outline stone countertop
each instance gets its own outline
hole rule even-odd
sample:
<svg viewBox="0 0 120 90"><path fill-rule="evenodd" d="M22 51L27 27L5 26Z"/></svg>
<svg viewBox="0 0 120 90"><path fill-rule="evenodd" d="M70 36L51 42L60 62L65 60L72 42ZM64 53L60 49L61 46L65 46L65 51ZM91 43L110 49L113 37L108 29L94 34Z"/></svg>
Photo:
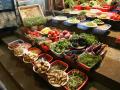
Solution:
<svg viewBox="0 0 120 90"><path fill-rule="evenodd" d="M96 71L96 72L101 74L119 83L120 83L120 69L119 71L120 67L120 50L115 49L110 47L108 47L108 49L106 50L108 50L106 54L106 56L103 60L100 66Z"/></svg>

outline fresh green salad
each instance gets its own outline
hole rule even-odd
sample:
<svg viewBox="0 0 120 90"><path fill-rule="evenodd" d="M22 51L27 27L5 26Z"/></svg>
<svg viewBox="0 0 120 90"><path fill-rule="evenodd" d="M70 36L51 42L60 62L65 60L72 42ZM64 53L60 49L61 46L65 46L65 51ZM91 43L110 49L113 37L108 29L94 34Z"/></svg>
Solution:
<svg viewBox="0 0 120 90"><path fill-rule="evenodd" d="M90 22L86 22L86 26L91 27L97 27L97 24L91 21Z"/></svg>
<svg viewBox="0 0 120 90"><path fill-rule="evenodd" d="M70 42L69 41L65 39L65 40L58 41L57 43L51 44L51 48L54 52L58 53L62 53L63 52L67 49L70 44Z"/></svg>
<svg viewBox="0 0 120 90"><path fill-rule="evenodd" d="M101 56L97 55L93 55L88 53L84 53L80 55L77 61L78 62L82 63L88 66L89 67L93 67L97 62L101 60Z"/></svg>
<svg viewBox="0 0 120 90"><path fill-rule="evenodd" d="M81 21L74 17L70 17L72 18L68 18L67 22L73 24L79 23Z"/></svg>
<svg viewBox="0 0 120 90"><path fill-rule="evenodd" d="M98 19L94 19L93 22L97 24L104 24L104 22L102 20Z"/></svg>
<svg viewBox="0 0 120 90"><path fill-rule="evenodd" d="M91 34L81 33L80 35L78 34L73 33L72 38L71 36L70 41L72 45L77 44L81 46L82 45L83 46L88 45L97 44L98 42L98 41L95 36Z"/></svg>
<svg viewBox="0 0 120 90"><path fill-rule="evenodd" d="M98 41L95 36L91 34L81 33L80 36L81 37L85 39L88 45L95 44L99 43L98 42Z"/></svg>
<svg viewBox="0 0 120 90"><path fill-rule="evenodd" d="M79 39L79 35L75 33L73 33L71 38L70 39L71 42L75 41L73 40L78 40Z"/></svg>
<svg viewBox="0 0 120 90"><path fill-rule="evenodd" d="M71 45L73 47L77 49L81 49L85 47L87 45L86 40L83 39L85 38L80 38L80 35L74 33L70 39Z"/></svg>
<svg viewBox="0 0 120 90"><path fill-rule="evenodd" d="M77 90L80 84L81 85L83 83L84 79L85 78L81 75L79 74L81 73L75 72L70 75L69 76L69 80L67 85L69 89L70 90Z"/></svg>

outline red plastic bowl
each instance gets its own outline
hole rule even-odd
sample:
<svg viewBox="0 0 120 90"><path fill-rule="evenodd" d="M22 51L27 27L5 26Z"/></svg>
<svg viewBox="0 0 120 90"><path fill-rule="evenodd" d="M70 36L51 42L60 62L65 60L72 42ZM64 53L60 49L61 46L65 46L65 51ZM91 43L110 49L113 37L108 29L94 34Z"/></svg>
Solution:
<svg viewBox="0 0 120 90"><path fill-rule="evenodd" d="M51 63L51 67L57 64L59 64L64 67L65 67L65 71L64 69L65 72L68 68L68 64L60 60L55 60L55 61Z"/></svg>
<svg viewBox="0 0 120 90"><path fill-rule="evenodd" d="M77 90L81 90L86 84L88 80L88 76L84 73L76 69L72 69L72 70L68 72L68 76L73 73L76 72L80 74L85 78L82 84L80 84ZM65 86L63 87L67 90L69 90L67 86Z"/></svg>
<svg viewBox="0 0 120 90"><path fill-rule="evenodd" d="M91 67L88 66L83 63L79 62L77 62L77 64L78 68L82 68L86 70L87 71L89 71L95 66L103 60L101 60L99 61Z"/></svg>
<svg viewBox="0 0 120 90"><path fill-rule="evenodd" d="M53 58L51 55L44 53L42 54L40 54L39 58L44 58L49 62L50 62L54 59Z"/></svg>
<svg viewBox="0 0 120 90"><path fill-rule="evenodd" d="M89 67L86 65L82 63L78 62L77 65L79 68L82 68L86 70L86 71L90 71L91 67Z"/></svg>
<svg viewBox="0 0 120 90"><path fill-rule="evenodd" d="M85 8L85 6L81 6L82 10L86 9Z"/></svg>
<svg viewBox="0 0 120 90"><path fill-rule="evenodd" d="M103 12L109 12L110 10L110 8L106 7L104 7L99 9Z"/></svg>
<svg viewBox="0 0 120 90"><path fill-rule="evenodd" d="M75 10L82 10L82 7L79 5L77 5L73 7Z"/></svg>

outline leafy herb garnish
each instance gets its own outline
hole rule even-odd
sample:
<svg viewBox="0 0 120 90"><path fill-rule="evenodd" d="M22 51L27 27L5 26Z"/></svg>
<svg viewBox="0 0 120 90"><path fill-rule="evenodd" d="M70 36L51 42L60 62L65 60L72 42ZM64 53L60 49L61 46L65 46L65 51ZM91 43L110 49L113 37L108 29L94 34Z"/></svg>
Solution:
<svg viewBox="0 0 120 90"><path fill-rule="evenodd" d="M82 53L84 54L80 55L77 61L86 65L90 67L94 66L97 62L101 60L101 56L97 55L93 55L88 53Z"/></svg>
<svg viewBox="0 0 120 90"><path fill-rule="evenodd" d="M84 79L85 78L81 75L79 74L81 73L76 72L72 73L71 75L69 75L68 88L71 90L76 90L79 86L80 85L83 83Z"/></svg>

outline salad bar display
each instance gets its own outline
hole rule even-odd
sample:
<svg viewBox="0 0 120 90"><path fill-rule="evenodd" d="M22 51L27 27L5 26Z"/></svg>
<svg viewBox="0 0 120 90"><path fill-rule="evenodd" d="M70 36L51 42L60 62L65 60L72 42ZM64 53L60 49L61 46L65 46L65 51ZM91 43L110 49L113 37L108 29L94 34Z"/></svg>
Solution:
<svg viewBox="0 0 120 90"><path fill-rule="evenodd" d="M74 32L70 32L66 30L61 30L56 28L52 28L46 27L45 28L33 31L29 29L29 31L27 31L32 33L25 33L25 36L31 35L33 33L37 33L38 35L38 37L34 37L34 39L27 37L26 38L32 42L36 43L37 46L41 47L44 52L50 51L48 52L50 52L56 56L60 58L65 58L64 62L65 61L68 59L69 59L67 62L77 63L79 68L80 67L82 66L79 66L81 63L89 67L89 69L82 67L83 68L88 71L104 58L106 51L105 47L107 47L107 45L103 44L100 42L98 40L94 35L90 34L83 33L79 34L77 34ZM48 32L44 35L45 34L41 34L41 30L42 31L45 30ZM87 64L91 63L91 65L90 66ZM40 40L37 38L40 37ZM94 62L92 61L93 59L94 61ZM80 59L83 58L82 60ZM37 39L37 43L36 41ZM88 62L87 60L88 58ZM42 39L44 40L41 40ZM83 62L84 61L86 62Z"/></svg>
<svg viewBox="0 0 120 90"><path fill-rule="evenodd" d="M53 86L57 88L59 88L59 87L63 89L64 90L74 90L79 87L78 86L82 88L86 83L88 80L87 74L83 73L77 69L76 70L75 74L73 75L75 76L73 76L69 73L74 71L74 69L68 72L67 70L70 70L68 69L69 65L68 64L60 60L57 60L53 61L53 57L50 55L46 53L43 53L39 48L31 47L32 45L22 40L16 40L14 41L10 43L9 43L8 47L14 54L16 51L16 47L17 49L17 52L21 52L21 48L17 48L19 47L22 47L22 54L16 53L17 55L15 56L20 57L21 57L20 59L24 58L23 59L23 62L26 63L31 63L31 64L33 67L33 71L41 76ZM74 86L74 82L70 79L74 78L76 83ZM11 48L14 46L16 46L15 48ZM74 89L71 89L72 87ZM70 89L68 89L69 87Z"/></svg>
<svg viewBox="0 0 120 90"><path fill-rule="evenodd" d="M18 60L22 61L29 69L33 70L32 75L39 76L43 78L52 88L59 90L82 90L89 81L94 80L98 77L97 79L102 78L95 73L105 76L101 80L107 77L106 81L109 81L108 76L103 74L102 70L106 73L111 73L109 69L108 70L104 69L110 65L104 66L100 65L102 61L108 64L109 61L104 61L110 57L104 57L107 56L114 52L109 52L106 56L107 49L111 49L116 48L114 49L119 49L118 45L120 41L119 37L118 32L113 30L119 29L120 23L120 10L116 10L117 5L118 5L116 0L61 0L65 4L63 10L59 11L53 10L54 6L51 0L50 1L52 6L48 8L52 11L48 11L42 12L42 7L38 5L33 5L22 7L18 7L18 11L21 17L21 26L19 32L18 30L14 33L15 37L18 37L22 39L15 40L9 43L8 44L8 48L14 56L18 58ZM0 0L1 13L0 22L1 23L0 28L6 27L17 26L15 13L13 13L13 10L8 10L13 8L12 4L7 6L7 3L5 5L5 0ZM116 83L113 78L109 77L110 81L114 81ZM4 9L9 11L3 13ZM60 0L53 0L54 3ZM10 40L5 37L3 40ZM8 2L11 2L11 0L6 0ZM29 83L25 83L25 85L29 85ZM53 15L51 16L43 16L46 15ZM10 74L13 70L10 69ZM21 84L22 81L17 81ZM115 41L114 44L110 42ZM22 69L20 73L24 70ZM26 90L26 88L28 87L24 86ZM115 50L115 54L117 51ZM13 64L14 66L17 64ZM25 0L20 0L23 1ZM112 67L113 69L113 64ZM42 80L37 80L40 81Z"/></svg>
<svg viewBox="0 0 120 90"><path fill-rule="evenodd" d="M83 1L77 2L81 5L73 5L75 4L71 0L71 4L69 1L65 0L65 4L69 4L67 5L70 6L70 9L66 9L62 10L63 13L59 15L58 13L52 12L54 14L52 18L48 21L47 17L41 16L35 16L32 13L33 17L29 18L24 18L23 22L24 28L23 27L21 31L23 35L19 36L23 39L19 39L9 43L8 45L8 49L11 50L14 55L15 56L22 60L24 63L32 65L32 70L50 84L51 86L61 90L80 90L87 84L88 80L89 73L94 73L91 71L95 71L95 69L99 66L106 54L108 45L102 43L97 37L101 36L106 35L109 33L111 28L120 23L120 14L115 12L110 11L116 6L103 4L105 2L99 4L96 0L86 1L86 3L81 2ZM80 34L70 29L71 31L68 29L74 27L72 26L79 28L76 30L81 30ZM58 25L58 27L51 27L55 25ZM63 28L60 28L59 26L63 25Z"/></svg>
<svg viewBox="0 0 120 90"><path fill-rule="evenodd" d="M88 72L89 72L92 70L94 70L94 67L101 62L105 55L107 51L106 48L108 46L100 42L99 41L94 35L90 34L83 33L77 34L75 32L71 32L67 30L63 30L56 28L47 27L43 27L41 28L34 29L30 28L25 28L25 30L22 30L24 36L27 40L28 41L32 42L32 44L30 44L20 39L12 42L8 44L8 48L13 51L14 55L18 57L23 60L24 63L28 63L32 64L33 68L32 68L34 72L38 74L46 80L51 85L54 87L58 88L62 88L64 90L74 90L78 89L79 90L87 83L88 79L87 75L79 70L81 68ZM74 68L70 66L76 64L76 69L71 69ZM89 22L91 23L98 22L102 22L98 20L94 20L96 21ZM56 57L60 59L59 60L55 60L54 58ZM38 48L35 47L40 47L40 49ZM70 70L69 67L71 68Z"/></svg>
<svg viewBox="0 0 120 90"><path fill-rule="evenodd" d="M66 5L70 6L69 7L64 9L61 11L63 14L63 15L67 15L70 19L71 16L79 17L77 19L81 21L81 20L86 22L86 19L88 22L88 20L92 21L91 20L99 26L105 24L111 24L111 26L113 29L117 29L114 27L119 27L120 23L119 25L120 21L120 13L119 15L120 10L115 8L118 7L119 9L119 1L115 0L89 0L91 1L87 0L81 0L83 1L79 0L75 1L76 0L66 0L65 3L66 1ZM78 26L78 28L85 30L89 28L82 28L84 26ZM93 26L93 23L86 25L89 27L89 26ZM100 34L104 34L102 33L101 32L104 30L98 30L100 31ZM78 24L79 24L79 22L75 23ZM99 34L99 32L96 33L98 34ZM107 30L108 31L110 28ZM95 33L97 32L93 32ZM74 20L73 21L74 23Z"/></svg>
<svg viewBox="0 0 120 90"><path fill-rule="evenodd" d="M67 17L65 21L65 19L60 21L61 20L53 19L52 18L53 24L54 25L58 24L62 24L69 27L72 26L77 26L78 29L83 30L87 30L95 34L106 35L109 33L111 28L118 27L119 25L119 21L120 23L119 17L120 15L115 13L108 12L104 12L98 11L97 13L97 9L93 9L95 10L87 11L81 11L81 13L80 13L76 16L77 15L73 16L69 16L68 14L68 19ZM65 17L67 16L65 16L58 16L62 18Z"/></svg>

